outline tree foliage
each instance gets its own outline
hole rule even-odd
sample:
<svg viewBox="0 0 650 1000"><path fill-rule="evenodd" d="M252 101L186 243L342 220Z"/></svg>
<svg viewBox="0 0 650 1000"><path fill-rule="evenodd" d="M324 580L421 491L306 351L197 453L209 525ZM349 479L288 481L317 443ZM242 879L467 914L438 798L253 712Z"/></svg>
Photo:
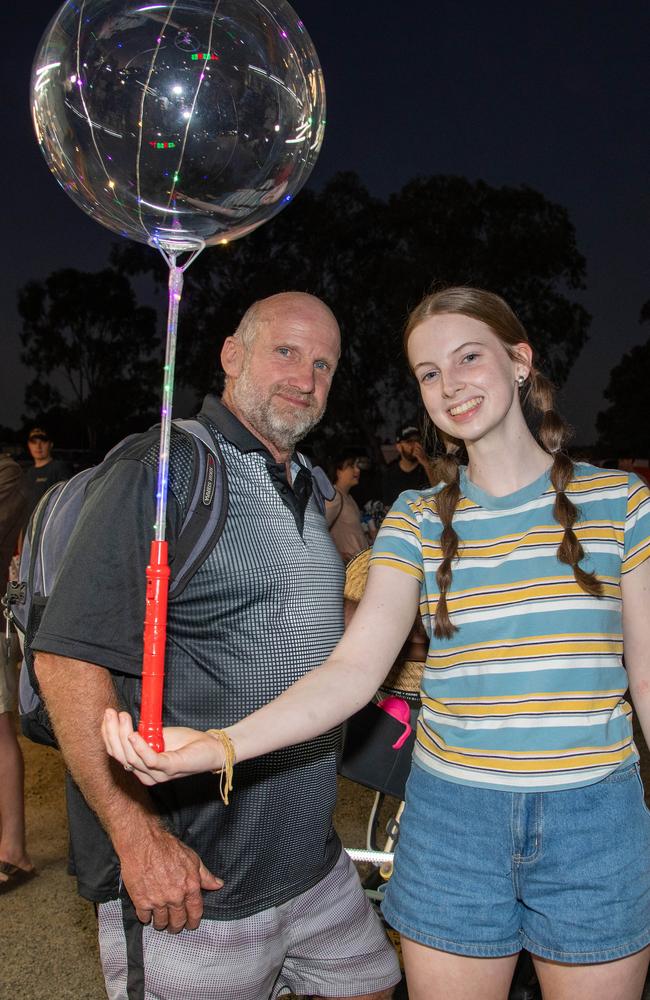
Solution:
<svg viewBox="0 0 650 1000"><path fill-rule="evenodd" d="M590 316L570 295L584 286L585 261L577 249L574 230L566 210L529 188L499 188L457 177L437 176L415 179L385 201L371 196L355 174L346 173L335 176L320 192L303 191L297 201L268 224L242 240L201 255L188 271L179 327L178 376L200 394L214 386L221 343L235 328L245 308L254 300L284 289L298 289L318 295L331 306L342 327L344 350L328 410L330 429L370 441L380 429L392 431L398 422L411 419L417 405L415 389L402 357L401 333L408 311L435 285L474 284L503 294L526 324L543 367L556 383L562 384L586 339ZM131 244L116 251L113 262L125 273L152 272L162 284L166 268L151 251Z"/></svg>
<svg viewBox="0 0 650 1000"><path fill-rule="evenodd" d="M599 435L599 447L613 456L624 457L650 458L650 436L645 403L650 382L650 339L644 344L636 346L623 355L619 363L611 371L608 385L603 394L610 405L597 415L596 424ZM641 323L650 321L650 300L641 309L640 319Z"/></svg>
<svg viewBox="0 0 650 1000"><path fill-rule="evenodd" d="M156 412L161 376L160 360L152 355L159 343L155 310L137 304L133 289L125 276L110 268L93 274L66 269L52 273L44 282L31 281L19 291L18 306L22 321L22 360L36 375L26 389L25 404L35 418L68 424L72 416L83 436L85 445L93 449L110 444L128 431L148 425Z"/></svg>

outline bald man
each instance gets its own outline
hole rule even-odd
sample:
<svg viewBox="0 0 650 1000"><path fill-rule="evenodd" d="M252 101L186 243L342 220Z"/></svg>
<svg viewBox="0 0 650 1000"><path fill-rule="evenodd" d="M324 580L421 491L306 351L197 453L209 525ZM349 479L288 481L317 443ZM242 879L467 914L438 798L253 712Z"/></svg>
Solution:
<svg viewBox="0 0 650 1000"><path fill-rule="evenodd" d="M146 1000L200 996L228 1000L263 1000L290 993L327 997L388 998L400 976L395 956L332 826L340 732L336 729L316 740L236 766L232 804L222 805L215 775L203 775L148 790L107 760L101 741L100 724L104 707L119 704L138 715L144 607L144 576L155 509L155 447L148 446L139 459L122 460L89 495L35 641L38 678L72 776L110 837L115 854L97 849L96 831L71 792L74 863L81 893L99 903L100 947L108 997ZM208 558L170 607L166 653L165 722L205 729L226 727L268 701L328 656L342 633L343 566L330 539L309 463L293 449L323 415L340 352L339 324L320 300L302 293L282 293L252 305L220 354L226 378L222 399L207 396L200 414L220 444L227 472L228 510L223 533ZM192 453L183 437L172 437L168 534L171 556L187 502Z"/></svg>

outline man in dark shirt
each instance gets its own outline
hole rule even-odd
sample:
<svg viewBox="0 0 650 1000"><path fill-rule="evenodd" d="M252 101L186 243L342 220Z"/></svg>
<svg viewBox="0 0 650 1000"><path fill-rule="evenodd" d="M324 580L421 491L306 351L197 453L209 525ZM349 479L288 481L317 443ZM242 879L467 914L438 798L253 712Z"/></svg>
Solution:
<svg viewBox="0 0 650 1000"><path fill-rule="evenodd" d="M99 883L84 894L99 901L100 947L110 1000L204 996L222 1000L264 1000L284 993L385 998L399 977L395 957L332 827L340 731L236 767L235 797L227 807L220 801L216 776L202 775L148 791L107 759L99 731L104 708L121 704L137 717L140 694L144 575L155 508L156 447L149 446L139 458L123 459L88 495L36 638L37 672L57 735L74 778L110 836L117 858L97 872L77 873L80 883ZM226 469L228 511L222 535L210 555L169 608L163 721L205 729L225 727L271 699L331 653L342 631L342 568L316 500L311 471L293 447L322 416L340 351L338 324L327 307L309 294L285 293L252 305L221 353L227 381L222 400L207 396L201 415L219 441ZM185 516L192 465L186 441L174 438L170 455L168 538L172 561L175 540Z"/></svg>
<svg viewBox="0 0 650 1000"><path fill-rule="evenodd" d="M420 434L416 426L409 424L399 430L395 444L399 457L387 466L384 473L381 499L386 507L390 508L400 493L406 490L420 490L425 489L431 485L431 464L422 446Z"/></svg>
<svg viewBox="0 0 650 1000"><path fill-rule="evenodd" d="M27 440L27 446L34 464L25 473L25 483L29 496L29 511L33 510L42 496L54 484L70 477L71 471L66 462L52 458L53 443L47 430L40 427L33 427L29 432Z"/></svg>

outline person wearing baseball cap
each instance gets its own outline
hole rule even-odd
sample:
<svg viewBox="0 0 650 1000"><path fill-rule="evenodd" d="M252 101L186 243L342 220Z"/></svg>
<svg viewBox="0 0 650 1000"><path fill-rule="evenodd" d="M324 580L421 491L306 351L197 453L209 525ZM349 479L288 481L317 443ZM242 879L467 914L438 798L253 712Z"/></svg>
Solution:
<svg viewBox="0 0 650 1000"><path fill-rule="evenodd" d="M27 447L34 464L25 473L25 483L29 496L29 511L33 510L44 493L55 483L70 478L71 471L67 463L52 457L53 442L48 431L40 426L30 428L27 439Z"/></svg>
<svg viewBox="0 0 650 1000"><path fill-rule="evenodd" d="M401 492L412 489L421 490L431 485L431 464L422 446L420 431L414 423L409 423L400 428L397 434L395 444L399 457L387 466L384 473L382 487L382 502L389 508Z"/></svg>

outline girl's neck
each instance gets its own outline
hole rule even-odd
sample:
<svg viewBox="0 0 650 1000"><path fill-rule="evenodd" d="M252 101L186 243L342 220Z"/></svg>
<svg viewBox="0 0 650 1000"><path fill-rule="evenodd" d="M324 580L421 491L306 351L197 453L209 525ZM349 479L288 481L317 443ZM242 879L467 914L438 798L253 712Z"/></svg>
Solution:
<svg viewBox="0 0 650 1000"><path fill-rule="evenodd" d="M492 496L506 496L523 488L537 479L552 466L553 458L537 442L528 431L524 438L511 443L512 448L491 448L484 442L467 445L468 461L467 476L474 484Z"/></svg>

